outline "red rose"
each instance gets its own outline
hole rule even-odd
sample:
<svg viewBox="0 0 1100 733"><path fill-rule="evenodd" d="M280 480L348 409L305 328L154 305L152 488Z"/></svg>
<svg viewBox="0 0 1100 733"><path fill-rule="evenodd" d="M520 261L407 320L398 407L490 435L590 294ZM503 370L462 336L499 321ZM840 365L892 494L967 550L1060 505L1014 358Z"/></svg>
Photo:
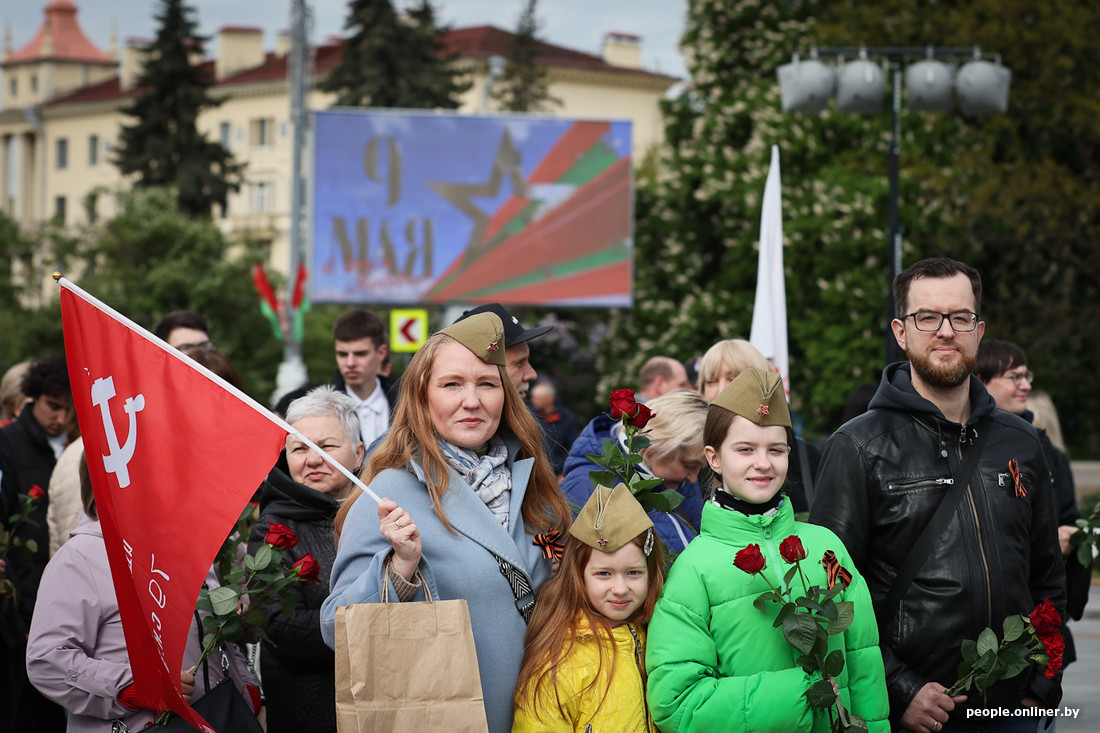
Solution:
<svg viewBox="0 0 1100 733"><path fill-rule="evenodd" d="M765 566L765 561L758 544L749 544L747 547L737 552L735 558L734 565L743 571L750 574L755 574L761 571Z"/></svg>
<svg viewBox="0 0 1100 733"><path fill-rule="evenodd" d="M617 389L612 392L609 400L610 414L613 420L618 420L625 416L632 417L637 413L639 406L635 399L635 391L627 389Z"/></svg>
<svg viewBox="0 0 1100 733"><path fill-rule="evenodd" d="M792 535L782 541L780 548L780 555L788 564L793 564L807 557L806 551L797 535Z"/></svg>
<svg viewBox="0 0 1100 733"><path fill-rule="evenodd" d="M291 570L296 572L300 581L305 584L312 582L317 581L319 577L319 567L317 562L308 552L291 566Z"/></svg>
<svg viewBox="0 0 1100 733"><path fill-rule="evenodd" d="M279 523L271 522L267 533L265 537L265 542L272 545L279 550L288 550L298 544L298 539L293 531L284 525Z"/></svg>
<svg viewBox="0 0 1100 733"><path fill-rule="evenodd" d="M1060 615L1048 597L1032 611L1030 617L1030 622L1040 639L1044 639L1054 633L1058 633L1062 623Z"/></svg>
<svg viewBox="0 0 1100 733"><path fill-rule="evenodd" d="M1063 665L1064 642L1059 631L1042 639L1048 659L1044 675L1048 679L1053 679L1061 669Z"/></svg>
<svg viewBox="0 0 1100 733"><path fill-rule="evenodd" d="M29 498L34 501L38 501L46 496L46 492L38 485L34 483L28 493Z"/></svg>
<svg viewBox="0 0 1100 733"><path fill-rule="evenodd" d="M639 428L644 428L647 424L655 415L645 404L637 404L637 414L627 420L629 425Z"/></svg>

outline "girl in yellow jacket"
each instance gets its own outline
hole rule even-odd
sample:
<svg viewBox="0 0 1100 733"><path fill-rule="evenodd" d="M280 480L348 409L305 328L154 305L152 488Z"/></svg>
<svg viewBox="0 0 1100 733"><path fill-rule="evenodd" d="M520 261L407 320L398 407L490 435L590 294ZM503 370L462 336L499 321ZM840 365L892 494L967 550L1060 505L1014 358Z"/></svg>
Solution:
<svg viewBox="0 0 1100 733"><path fill-rule="evenodd" d="M625 485L620 484L611 490L599 485L574 522L567 537L558 573L542 587L526 634L525 651L516 690L513 732L656 733L645 698L645 629L661 591L665 573L664 551L653 531L653 522Z"/></svg>

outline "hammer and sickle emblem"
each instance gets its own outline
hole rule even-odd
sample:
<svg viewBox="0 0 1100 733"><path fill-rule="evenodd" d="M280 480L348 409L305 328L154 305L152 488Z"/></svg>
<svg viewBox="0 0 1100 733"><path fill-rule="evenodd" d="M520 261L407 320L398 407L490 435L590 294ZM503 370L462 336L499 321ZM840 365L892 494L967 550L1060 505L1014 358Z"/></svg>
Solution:
<svg viewBox="0 0 1100 733"><path fill-rule="evenodd" d="M142 394L127 398L124 404L124 411L129 417L129 426L125 444L120 446L110 411L110 401L117 394L111 377L97 379L93 384L91 390L92 404L100 407L105 434L110 448L110 454L103 456L104 467L107 472L116 474L120 488L128 488L130 481L127 466L133 455L136 446L137 428L136 413L144 409L145 400Z"/></svg>

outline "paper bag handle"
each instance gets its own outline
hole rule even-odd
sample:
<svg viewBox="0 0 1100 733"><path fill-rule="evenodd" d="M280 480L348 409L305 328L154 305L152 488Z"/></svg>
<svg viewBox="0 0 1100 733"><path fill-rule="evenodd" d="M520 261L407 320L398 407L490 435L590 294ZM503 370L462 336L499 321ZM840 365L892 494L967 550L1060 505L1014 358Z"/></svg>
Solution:
<svg viewBox="0 0 1100 733"><path fill-rule="evenodd" d="M385 567L385 574L381 592L380 603L389 603L389 589L392 582L389 577L392 570L392 555L387 561ZM432 602L433 600L430 588L418 567L414 573L414 580L419 579L421 585L423 589L427 602Z"/></svg>

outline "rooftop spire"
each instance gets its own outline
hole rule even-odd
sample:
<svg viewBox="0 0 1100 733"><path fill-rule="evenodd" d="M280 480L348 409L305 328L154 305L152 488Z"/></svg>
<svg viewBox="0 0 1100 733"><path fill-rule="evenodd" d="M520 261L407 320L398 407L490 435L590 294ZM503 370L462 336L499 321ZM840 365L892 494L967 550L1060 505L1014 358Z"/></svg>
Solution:
<svg viewBox="0 0 1100 733"><path fill-rule="evenodd" d="M113 63L112 59L97 47L85 36L76 19L78 10L76 5L68 0L53 0L44 9L45 19L34 37L18 51L4 59L7 63L47 59L60 60L83 61L99 63ZM5 49L10 48L10 43L6 43Z"/></svg>

